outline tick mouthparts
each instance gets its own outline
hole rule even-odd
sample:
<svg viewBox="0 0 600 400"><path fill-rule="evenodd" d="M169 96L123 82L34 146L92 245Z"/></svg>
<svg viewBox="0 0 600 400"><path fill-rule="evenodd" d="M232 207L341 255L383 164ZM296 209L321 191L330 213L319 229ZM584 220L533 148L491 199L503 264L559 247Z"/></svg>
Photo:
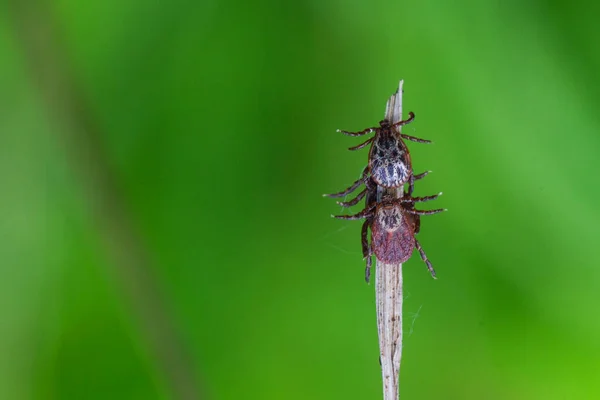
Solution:
<svg viewBox="0 0 600 400"><path fill-rule="evenodd" d="M340 129L336 129L336 132L341 133L342 131Z"/></svg>

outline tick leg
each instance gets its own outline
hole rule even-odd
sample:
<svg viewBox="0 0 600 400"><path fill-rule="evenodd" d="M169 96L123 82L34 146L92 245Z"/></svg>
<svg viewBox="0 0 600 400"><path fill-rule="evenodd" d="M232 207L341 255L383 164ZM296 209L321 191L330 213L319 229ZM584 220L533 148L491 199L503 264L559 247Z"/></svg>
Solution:
<svg viewBox="0 0 600 400"><path fill-rule="evenodd" d="M438 198L442 193L440 192L439 194L435 195L419 197L414 197L402 198L400 201L403 203L407 203L424 202L434 200Z"/></svg>
<svg viewBox="0 0 600 400"><path fill-rule="evenodd" d="M322 196L326 197L335 198L343 197L351 193L355 190L365 181L368 168L367 166L363 171L362 176L349 187L343 191L338 193L330 194L325 194Z"/></svg>
<svg viewBox="0 0 600 400"><path fill-rule="evenodd" d="M358 194L354 199L347 202L338 202L336 203L340 205L343 207L350 207L355 205L366 195L367 191L366 187L365 189Z"/></svg>
<svg viewBox="0 0 600 400"><path fill-rule="evenodd" d="M356 214L352 215L337 215L339 216L332 215L332 217L337 219L352 220L357 220L359 219L371 217L374 209L375 209L375 205L368 207Z"/></svg>
<svg viewBox="0 0 600 400"><path fill-rule="evenodd" d="M351 132L337 129L339 130L336 131L342 133L345 135L354 137L358 136L362 136L377 131L378 128L368 128L364 130L357 132Z"/></svg>
<svg viewBox="0 0 600 400"><path fill-rule="evenodd" d="M365 257L369 256L370 252L370 246L368 240L368 228L372 220L368 219L363 223L361 233L361 243L362 247L363 257Z"/></svg>
<svg viewBox="0 0 600 400"><path fill-rule="evenodd" d="M400 127L402 126L410 123L414 120L415 116L413 112L409 112L409 118L406 120L400 121L396 123L393 124L394 127Z"/></svg>
<svg viewBox="0 0 600 400"><path fill-rule="evenodd" d="M400 136L403 138L414 142L425 143L427 144L432 143L430 140L423 139L415 137L409 135L401 134Z"/></svg>
<svg viewBox="0 0 600 400"><path fill-rule="evenodd" d="M414 190L414 182L423 178L428 175L431 171L426 171L420 174L411 176L411 178L409 180L409 188L407 193L405 193L409 198L412 194Z"/></svg>
<svg viewBox="0 0 600 400"><path fill-rule="evenodd" d="M365 280L367 284L370 283L370 278L372 263L372 256L373 255L369 254L366 259L365 278Z"/></svg>
<svg viewBox="0 0 600 400"><path fill-rule="evenodd" d="M415 243L416 247L418 250L422 259L425 263L429 271L434 279L437 279L435 271L431 263L428 259L422 247L419 242L415 239Z"/></svg>
<svg viewBox="0 0 600 400"><path fill-rule="evenodd" d="M365 185L369 191L374 192L378 191L377 190L377 184L374 182L372 178L368 178L370 179L365 179Z"/></svg>
<svg viewBox="0 0 600 400"><path fill-rule="evenodd" d="M363 176L356 181L349 187L343 191L338 193L330 194L324 194L323 196L332 198L336 198L343 197L351 193L355 190L363 183L364 179Z"/></svg>
<svg viewBox="0 0 600 400"><path fill-rule="evenodd" d="M443 209L425 210L405 209L402 211L409 214L418 215L430 215L440 213L446 211L447 211L447 209Z"/></svg>
<svg viewBox="0 0 600 400"><path fill-rule="evenodd" d="M368 240L368 228L373 220L367 219L363 224L362 228L361 237L361 242L362 246L363 256L366 260L365 276L365 280L368 284L370 280L370 272L372 264L372 257L371 248L370 244Z"/></svg>
<svg viewBox="0 0 600 400"><path fill-rule="evenodd" d="M361 149L365 147L369 144L374 140L374 137L371 138L361 144L358 145L353 147L351 147L347 150L353 151Z"/></svg>
<svg viewBox="0 0 600 400"><path fill-rule="evenodd" d="M432 171L426 171L422 173L417 175L414 175L413 178L415 181L418 180L422 179L430 173Z"/></svg>

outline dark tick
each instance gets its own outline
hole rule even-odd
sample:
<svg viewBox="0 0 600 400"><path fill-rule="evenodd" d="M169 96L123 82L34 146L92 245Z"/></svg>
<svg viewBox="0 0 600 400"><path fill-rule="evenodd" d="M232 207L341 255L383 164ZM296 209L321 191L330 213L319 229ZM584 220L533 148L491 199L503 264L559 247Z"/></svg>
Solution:
<svg viewBox="0 0 600 400"><path fill-rule="evenodd" d="M398 128L413 121L415 117L414 113L410 111L408 119L392 124L387 120L380 121L380 127L369 128L359 132L339 131L348 136L360 136L372 133L376 134L366 141L356 146L349 148L349 150L359 150L371 144L368 163L360 178L342 192L323 195L334 198L346 196L358 188L362 183L366 183L368 179L372 179L376 185L386 188L398 188L409 182L411 194L415 183L414 182L410 154L406 145L402 139L405 139L421 143L432 143L428 140L422 139L400 133Z"/></svg>
<svg viewBox="0 0 600 400"><path fill-rule="evenodd" d="M412 174L412 170L410 154L406 145L402 139L410 140L421 143L430 143L430 141L418 138L400 133L399 128L404 125L408 124L414 120L415 116L413 112L409 112L409 119L392 124L387 120L382 120L379 127L369 128L359 132L355 132L339 131L347 136L362 136L373 132L375 135L359 145L349 148L349 150L359 150L371 144L369 155L368 171L378 186L389 188L397 188L408 182Z"/></svg>

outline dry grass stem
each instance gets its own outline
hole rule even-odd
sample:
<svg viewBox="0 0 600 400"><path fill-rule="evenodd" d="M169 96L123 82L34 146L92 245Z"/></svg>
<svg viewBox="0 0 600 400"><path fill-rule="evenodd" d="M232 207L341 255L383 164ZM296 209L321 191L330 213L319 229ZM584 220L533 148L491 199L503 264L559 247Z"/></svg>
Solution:
<svg viewBox="0 0 600 400"><path fill-rule="evenodd" d="M403 300L402 281L402 264L385 264L376 259L376 303L378 331L384 395L384 400L399 400L399 376L402 348L402 304ZM391 96L387 103L385 118L394 123L402 121L402 104L403 82L401 79L397 93ZM402 197L404 188L394 189L386 189L378 188L378 191L387 190L392 190L395 196ZM378 201L383 193L378 192Z"/></svg>

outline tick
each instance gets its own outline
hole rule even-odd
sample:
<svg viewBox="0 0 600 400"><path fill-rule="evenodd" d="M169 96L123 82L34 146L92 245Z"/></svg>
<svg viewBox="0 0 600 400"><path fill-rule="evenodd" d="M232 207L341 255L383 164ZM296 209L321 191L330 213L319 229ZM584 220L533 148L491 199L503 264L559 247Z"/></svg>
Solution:
<svg viewBox="0 0 600 400"><path fill-rule="evenodd" d="M420 255L434 279L436 277L435 270L426 255L421 245L415 237L420 231L420 216L435 214L445 211L445 209L425 210L415 210L415 203L430 201L438 198L441 193L437 195L421 197L413 197L411 188L400 199L386 196L378 203L372 191L377 189L374 181L369 180L366 188L367 202L365 209L354 215L333 216L339 219L354 220L365 219L361 233L361 239L363 255L366 259L365 279L368 283L370 279L370 270L372 265L371 258L373 254L382 262L390 264L396 264L406 262L411 256L416 247ZM354 200L348 202L338 203L343 206L349 206ZM415 176L415 180L425 176L428 172ZM368 240L368 228L371 228L371 241Z"/></svg>
<svg viewBox="0 0 600 400"><path fill-rule="evenodd" d="M409 182L411 194L414 188L414 180L412 176L412 168L410 154L402 138L421 143L431 143L431 141L399 133L398 128L413 121L416 116L411 111L407 120L392 124L387 120L380 121L380 127L369 128L359 132L338 131L349 136L362 136L374 132L375 135L359 145L348 148L353 151L361 149L371 144L367 166L363 171L360 178L349 187L338 193L324 195L324 196L334 198L344 197L353 192L362 184L372 178L376 185L387 188L398 188ZM362 195L357 202L367 193L363 191Z"/></svg>
<svg viewBox="0 0 600 400"><path fill-rule="evenodd" d="M410 155L408 148L402 139L408 140L421 143L431 143L431 141L414 137L400 133L399 128L410 123L414 120L415 116L413 112L409 112L409 118L405 120L393 123L386 119L380 121L380 126L366 129L359 132L338 131L348 136L362 136L371 133L375 135L359 145L348 148L352 151L362 149L371 143L371 147L369 152L368 173L379 186L387 188L397 188L409 181L412 175L412 169Z"/></svg>

